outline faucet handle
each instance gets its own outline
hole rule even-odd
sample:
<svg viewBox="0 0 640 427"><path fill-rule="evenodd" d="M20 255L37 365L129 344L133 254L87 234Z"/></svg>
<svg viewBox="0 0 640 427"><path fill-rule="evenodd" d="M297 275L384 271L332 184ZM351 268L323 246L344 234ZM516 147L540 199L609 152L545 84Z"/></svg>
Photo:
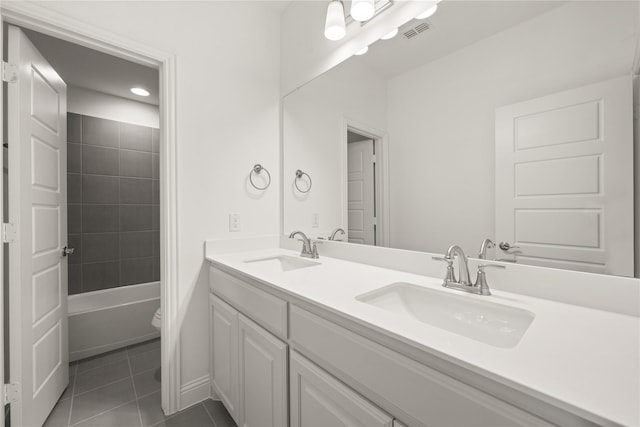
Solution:
<svg viewBox="0 0 640 427"><path fill-rule="evenodd" d="M506 269L506 266L502 265L490 264L480 264L482 265L478 265L478 269L480 272L484 272L484 268L491 268Z"/></svg>
<svg viewBox="0 0 640 427"><path fill-rule="evenodd" d="M477 289L480 295L487 295L485 296L492 295L486 279L486 275L484 269L488 267L491 268L506 269L506 266L493 264L479 264L478 267L478 271L477 275L476 282L473 286Z"/></svg>
<svg viewBox="0 0 640 427"><path fill-rule="evenodd" d="M445 277L443 282L443 286L447 286L448 283L456 282L456 279L453 266L453 258L446 256L442 257L438 256L433 256L432 259L438 261L442 261L447 262L447 269Z"/></svg>

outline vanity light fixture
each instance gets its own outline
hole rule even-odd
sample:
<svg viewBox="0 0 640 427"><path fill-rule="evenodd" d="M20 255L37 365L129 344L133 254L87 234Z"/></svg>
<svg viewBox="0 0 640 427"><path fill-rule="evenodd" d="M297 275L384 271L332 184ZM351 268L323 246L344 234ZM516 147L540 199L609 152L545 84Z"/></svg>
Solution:
<svg viewBox="0 0 640 427"><path fill-rule="evenodd" d="M399 30L397 28L393 30L385 35L381 37L381 40L388 40L394 37L398 34Z"/></svg>
<svg viewBox="0 0 640 427"><path fill-rule="evenodd" d="M346 33L346 28L343 3L339 0L332 0L329 4L327 11L324 34L327 39L335 41L343 38Z"/></svg>
<svg viewBox="0 0 640 427"><path fill-rule="evenodd" d="M355 20L361 22L367 21L373 17L375 13L376 8L375 7L374 0L352 0L350 12L351 17Z"/></svg>
<svg viewBox="0 0 640 427"><path fill-rule="evenodd" d="M136 87L134 87L130 89L132 93L137 94L135 95L146 97L150 95L150 93L146 90L142 88Z"/></svg>
<svg viewBox="0 0 640 427"><path fill-rule="evenodd" d="M357 56L363 55L368 52L369 47L367 46L366 46L360 50L356 52L355 51L355 55L359 55Z"/></svg>
<svg viewBox="0 0 640 427"><path fill-rule="evenodd" d="M416 16L415 19L426 19L433 15L437 10L438 6L436 3L435 5L434 5L422 13Z"/></svg>

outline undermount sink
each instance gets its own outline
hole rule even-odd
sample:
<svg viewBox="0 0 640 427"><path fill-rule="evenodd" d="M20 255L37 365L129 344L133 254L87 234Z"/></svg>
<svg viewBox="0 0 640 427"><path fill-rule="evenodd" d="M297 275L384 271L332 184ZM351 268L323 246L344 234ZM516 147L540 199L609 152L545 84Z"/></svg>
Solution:
<svg viewBox="0 0 640 427"><path fill-rule="evenodd" d="M275 256L243 261L248 264L253 264L271 272L285 272L320 265L319 262L308 260L303 258L285 255Z"/></svg>
<svg viewBox="0 0 640 427"><path fill-rule="evenodd" d="M488 301L485 297L455 295L447 292L430 289L408 283L395 283L358 296L357 300L404 317L419 321L493 346L506 348L515 347L525 333L535 317L533 312Z"/></svg>

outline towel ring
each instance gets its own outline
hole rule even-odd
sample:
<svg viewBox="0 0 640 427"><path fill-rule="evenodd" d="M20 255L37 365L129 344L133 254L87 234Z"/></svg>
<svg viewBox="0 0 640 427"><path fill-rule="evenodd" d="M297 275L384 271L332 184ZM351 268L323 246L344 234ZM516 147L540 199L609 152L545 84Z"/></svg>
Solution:
<svg viewBox="0 0 640 427"><path fill-rule="evenodd" d="M312 186L312 182L311 177L307 173L302 171L298 169L295 174L296 176L294 183L296 189L302 193L308 193L310 190ZM305 176L306 175L309 181L309 184L307 189L306 190L302 190L298 185L298 180Z"/></svg>
<svg viewBox="0 0 640 427"><path fill-rule="evenodd" d="M259 164L255 164L250 173L249 178L251 185L258 190L263 190L267 189L270 185L271 181L271 176L268 170L261 165ZM268 180L266 184L262 187L259 186L254 183L253 179L253 175L255 174L259 174L263 171L265 171L268 177Z"/></svg>

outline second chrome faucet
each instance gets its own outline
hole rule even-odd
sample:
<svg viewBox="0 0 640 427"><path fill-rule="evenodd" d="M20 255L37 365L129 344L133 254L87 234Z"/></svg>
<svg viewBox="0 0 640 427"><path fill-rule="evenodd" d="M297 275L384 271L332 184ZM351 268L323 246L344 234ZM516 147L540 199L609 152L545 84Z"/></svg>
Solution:
<svg viewBox="0 0 640 427"><path fill-rule="evenodd" d="M492 295L486 279L486 274L484 269L488 267L505 269L505 266L491 264L479 265L475 283L471 282L468 265L468 259L459 245L452 245L447 251L444 257L434 257L432 259L447 262L447 270L443 284L443 287L460 290L481 295ZM479 258L484 259L487 247L493 247L493 241L486 239L482 242ZM455 271L453 265L456 255L458 258L458 269L459 279L456 279Z"/></svg>

